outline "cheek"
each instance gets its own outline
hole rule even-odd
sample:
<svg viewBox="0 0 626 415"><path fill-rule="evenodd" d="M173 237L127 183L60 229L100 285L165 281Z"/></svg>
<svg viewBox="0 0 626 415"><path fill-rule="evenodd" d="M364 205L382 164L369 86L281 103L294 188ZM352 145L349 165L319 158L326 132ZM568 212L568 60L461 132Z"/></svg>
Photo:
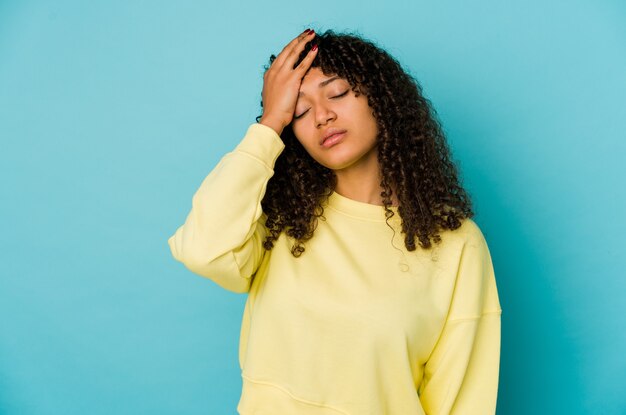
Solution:
<svg viewBox="0 0 626 415"><path fill-rule="evenodd" d="M320 147L317 143L315 136L303 134L301 131L299 133L294 130L294 134L297 140L308 154L317 161L319 150L320 152Z"/></svg>
<svg viewBox="0 0 626 415"><path fill-rule="evenodd" d="M298 122L296 126L292 124L292 130L294 134L298 141L302 143L305 140L303 140L306 135L305 129L302 126L301 122Z"/></svg>
<svg viewBox="0 0 626 415"><path fill-rule="evenodd" d="M313 148L313 142L315 139L311 132L305 128L299 127L292 129L294 134L296 138L304 148L308 150Z"/></svg>

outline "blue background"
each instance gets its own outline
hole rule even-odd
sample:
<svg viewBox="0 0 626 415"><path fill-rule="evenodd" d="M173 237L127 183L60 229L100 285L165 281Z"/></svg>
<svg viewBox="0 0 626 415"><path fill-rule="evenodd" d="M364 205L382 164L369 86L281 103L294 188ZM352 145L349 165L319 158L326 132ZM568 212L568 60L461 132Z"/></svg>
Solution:
<svg viewBox="0 0 626 415"><path fill-rule="evenodd" d="M304 28L354 30L388 50L421 84L437 110L478 211L475 219L489 242L504 314L498 414L616 414L625 412L626 342L624 270L617 256L624 253L626 152L626 5L620 1L488 1L295 2L105 1L0 1L0 221L0 414L235 414L241 385L237 356L241 316L246 297L226 291L187 270L172 258L166 240L185 219L194 192L219 159L236 145L259 112L263 65Z"/></svg>

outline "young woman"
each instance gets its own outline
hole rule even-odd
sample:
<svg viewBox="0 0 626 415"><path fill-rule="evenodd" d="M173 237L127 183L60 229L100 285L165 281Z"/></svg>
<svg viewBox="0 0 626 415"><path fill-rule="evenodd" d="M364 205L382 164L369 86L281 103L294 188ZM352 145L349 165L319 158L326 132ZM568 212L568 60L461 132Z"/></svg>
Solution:
<svg viewBox="0 0 626 415"><path fill-rule="evenodd" d="M227 290L248 294L242 322L239 353L244 388L237 408L240 414L319 415L494 414L496 405L500 351L500 306L490 254L484 237L473 218L470 199L460 184L446 141L429 102L422 96L420 86L385 51L360 36L329 31L319 35L307 30L288 43L265 71L262 98L263 114L252 123L236 148L222 158L193 195L191 213L168 242L174 257L195 273L209 278Z"/></svg>

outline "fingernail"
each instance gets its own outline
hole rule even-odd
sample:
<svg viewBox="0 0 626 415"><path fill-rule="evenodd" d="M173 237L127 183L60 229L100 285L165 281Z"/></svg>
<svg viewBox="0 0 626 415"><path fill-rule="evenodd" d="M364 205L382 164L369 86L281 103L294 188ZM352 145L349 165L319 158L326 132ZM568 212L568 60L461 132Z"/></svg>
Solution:
<svg viewBox="0 0 626 415"><path fill-rule="evenodd" d="M311 30L307 28L303 33L304 33L308 34Z"/></svg>
<svg viewBox="0 0 626 415"><path fill-rule="evenodd" d="M310 49L314 51L317 50L318 46L316 43L315 45Z"/></svg>

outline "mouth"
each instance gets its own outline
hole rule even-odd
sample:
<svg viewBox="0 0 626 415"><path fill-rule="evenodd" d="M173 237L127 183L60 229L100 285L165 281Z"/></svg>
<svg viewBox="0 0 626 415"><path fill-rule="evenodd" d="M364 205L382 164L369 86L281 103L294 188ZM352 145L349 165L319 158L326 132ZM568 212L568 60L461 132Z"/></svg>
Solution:
<svg viewBox="0 0 626 415"><path fill-rule="evenodd" d="M323 140L321 144L322 146L327 148L332 146L336 144L342 140L346 133L347 132L343 131L331 135L327 137Z"/></svg>

